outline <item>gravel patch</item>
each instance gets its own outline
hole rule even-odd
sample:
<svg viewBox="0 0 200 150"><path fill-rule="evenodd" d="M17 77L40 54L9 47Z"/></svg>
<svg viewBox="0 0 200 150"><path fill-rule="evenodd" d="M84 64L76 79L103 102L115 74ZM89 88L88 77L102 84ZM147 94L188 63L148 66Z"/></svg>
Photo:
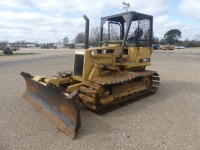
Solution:
<svg viewBox="0 0 200 150"><path fill-rule="evenodd" d="M71 70L73 67L73 50L37 50L31 49L30 52L35 52L42 51L41 55L35 55L11 57L4 57L0 59L0 74L1 78L0 85L0 141L0 150L37 149L55 150L74 149L80 150L85 149L92 150L103 149L122 149L126 150L139 149L175 149L200 150L200 66L200 48L193 48L170 51L163 51L159 50L154 52L152 56L152 66L146 68L157 71L160 74L161 82L158 92L154 95L143 99L101 116L81 107L81 120L82 125L75 140L72 140L60 131L43 116L37 112L34 108L20 98L25 89L25 80L19 75L22 70L30 73L34 75L45 75L50 77L59 70ZM29 50L20 50L26 52Z"/></svg>

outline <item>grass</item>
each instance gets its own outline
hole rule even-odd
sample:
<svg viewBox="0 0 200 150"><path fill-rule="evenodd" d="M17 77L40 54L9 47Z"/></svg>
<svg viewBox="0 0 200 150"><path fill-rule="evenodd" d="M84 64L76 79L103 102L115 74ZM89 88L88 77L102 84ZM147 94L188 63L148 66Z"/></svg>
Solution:
<svg viewBox="0 0 200 150"><path fill-rule="evenodd" d="M32 55L37 53L21 53L13 52L13 54L11 55L5 55L4 53L0 52L0 56L13 56L26 55Z"/></svg>

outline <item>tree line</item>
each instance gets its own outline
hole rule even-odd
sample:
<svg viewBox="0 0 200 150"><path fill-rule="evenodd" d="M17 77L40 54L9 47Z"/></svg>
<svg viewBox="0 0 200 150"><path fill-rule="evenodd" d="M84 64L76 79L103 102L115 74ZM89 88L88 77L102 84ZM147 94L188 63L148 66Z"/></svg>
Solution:
<svg viewBox="0 0 200 150"><path fill-rule="evenodd" d="M200 45L200 41L198 39L194 40L184 39L186 40L180 40L182 36L182 34L180 30L176 29L171 29L165 33L163 38L159 39L158 37L153 36L153 44L159 44L163 45L168 44L176 45L188 47L199 47ZM100 28L98 27L94 27L90 29L89 44L90 46L94 47L99 45L99 38ZM75 37L74 42L77 43L84 43L84 40L85 36L84 32L79 32ZM64 45L67 45L69 41L68 37L65 37L63 40Z"/></svg>
<svg viewBox="0 0 200 150"><path fill-rule="evenodd" d="M99 38L100 28L98 27L94 27L90 29L89 41L89 45L92 46L98 46L99 44ZM85 35L85 33L83 32L78 33L75 37L74 42L75 43L84 43ZM68 37L64 37L63 42L65 46L71 45L69 43L69 39Z"/></svg>
<svg viewBox="0 0 200 150"><path fill-rule="evenodd" d="M153 37L153 44L162 44L160 45L170 44L182 46L189 47L200 47L200 41L198 39L188 40L190 39L180 40L181 36L181 34L182 34L180 30L176 29L172 29L168 31L167 31L164 36L165 37L159 40L159 38L155 37Z"/></svg>

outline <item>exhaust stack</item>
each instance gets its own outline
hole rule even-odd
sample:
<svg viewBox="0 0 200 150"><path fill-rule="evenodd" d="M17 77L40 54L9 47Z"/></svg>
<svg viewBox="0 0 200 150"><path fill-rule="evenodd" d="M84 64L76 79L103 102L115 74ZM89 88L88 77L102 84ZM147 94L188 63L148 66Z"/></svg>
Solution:
<svg viewBox="0 0 200 150"><path fill-rule="evenodd" d="M85 29L85 37L84 48L87 49L88 49L89 45L88 47L89 43L89 19L88 18L84 13L83 18L84 18L86 22Z"/></svg>

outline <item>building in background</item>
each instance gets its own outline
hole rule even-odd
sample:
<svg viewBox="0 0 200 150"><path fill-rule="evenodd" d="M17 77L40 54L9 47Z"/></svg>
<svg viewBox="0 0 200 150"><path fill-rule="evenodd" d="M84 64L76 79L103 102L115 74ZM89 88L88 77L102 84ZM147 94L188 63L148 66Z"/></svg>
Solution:
<svg viewBox="0 0 200 150"><path fill-rule="evenodd" d="M27 43L27 48L36 47L34 43Z"/></svg>
<svg viewBox="0 0 200 150"><path fill-rule="evenodd" d="M53 43L53 47L55 47L59 49L60 48L64 48L65 47L63 43Z"/></svg>
<svg viewBox="0 0 200 150"><path fill-rule="evenodd" d="M12 43L15 47L22 48L27 48L27 43Z"/></svg>
<svg viewBox="0 0 200 150"><path fill-rule="evenodd" d="M79 44L75 44L75 49L83 49L84 47L84 43L77 43Z"/></svg>

